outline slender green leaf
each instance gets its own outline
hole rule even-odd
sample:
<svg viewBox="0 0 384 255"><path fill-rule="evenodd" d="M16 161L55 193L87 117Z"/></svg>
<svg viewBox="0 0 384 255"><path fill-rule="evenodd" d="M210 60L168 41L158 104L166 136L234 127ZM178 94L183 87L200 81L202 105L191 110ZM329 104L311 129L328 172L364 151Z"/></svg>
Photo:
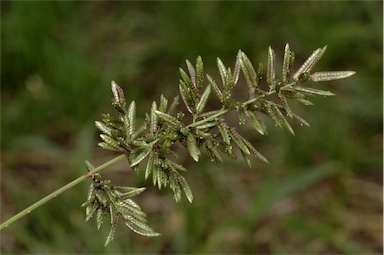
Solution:
<svg viewBox="0 0 384 255"><path fill-rule="evenodd" d="M191 98L186 90L182 84L184 84L181 80L180 83L179 88L180 94L185 105L187 109L190 113L191 113L195 112L191 109L194 109L194 104Z"/></svg>
<svg viewBox="0 0 384 255"><path fill-rule="evenodd" d="M142 151L137 157L132 160L130 166L131 168L137 165L146 157L147 157L152 150L152 147L148 148Z"/></svg>
<svg viewBox="0 0 384 255"><path fill-rule="evenodd" d="M152 151L149 155L149 156L146 168L145 175L145 179L147 179L151 173L153 168L155 168L155 164L154 166L155 160L155 153Z"/></svg>
<svg viewBox="0 0 384 255"><path fill-rule="evenodd" d="M162 186L166 187L167 186L167 182L168 182L167 176L163 169L159 169L161 170L157 172L159 174L157 175L158 181L158 187L160 190Z"/></svg>
<svg viewBox="0 0 384 255"><path fill-rule="evenodd" d="M120 147L121 146L116 146L109 144L105 142L101 142L97 144L99 145L99 146L104 149L118 152L123 152L125 151L124 148Z"/></svg>
<svg viewBox="0 0 384 255"><path fill-rule="evenodd" d="M325 96L334 96L335 94L331 93L333 92L325 91L321 90L312 88L297 86L295 89L298 91L310 94L313 94Z"/></svg>
<svg viewBox="0 0 384 255"><path fill-rule="evenodd" d="M111 137L107 135L103 134L100 134L101 139L105 142L113 146L120 147L118 142Z"/></svg>
<svg viewBox="0 0 384 255"><path fill-rule="evenodd" d="M268 62L267 75L266 79L267 83L271 86L275 83L275 76L276 72L275 67L275 55L274 50L270 47L269 46L268 55Z"/></svg>
<svg viewBox="0 0 384 255"><path fill-rule="evenodd" d="M120 195L126 192L128 192L140 190L142 191L146 189L144 188L129 187L123 186L112 186L112 190L117 194Z"/></svg>
<svg viewBox="0 0 384 255"><path fill-rule="evenodd" d="M203 111L206 105L211 91L211 87L209 86L207 86L202 95L199 102L198 103L196 107L196 113L199 114Z"/></svg>
<svg viewBox="0 0 384 255"><path fill-rule="evenodd" d="M180 202L181 198L181 189L183 190L189 202L192 203L193 199L193 195L191 190L186 181L184 177L180 175L177 171L173 170L171 170L169 178L170 178L170 186L172 190L174 193L174 197L176 202Z"/></svg>
<svg viewBox="0 0 384 255"><path fill-rule="evenodd" d="M187 172L187 169L182 166L183 165L178 164L175 162L169 159L165 159L165 162L173 169L181 171Z"/></svg>
<svg viewBox="0 0 384 255"><path fill-rule="evenodd" d="M213 115L217 114L222 110L215 110L213 111L205 112L199 115L199 118L204 118L202 119L209 117L213 116Z"/></svg>
<svg viewBox="0 0 384 255"><path fill-rule="evenodd" d="M236 57L235 67L234 68L232 80L232 89L237 83L239 78L241 67L241 51L239 50Z"/></svg>
<svg viewBox="0 0 384 255"><path fill-rule="evenodd" d="M93 202L94 199L95 201L95 188L93 182L89 187L87 197L87 201Z"/></svg>
<svg viewBox="0 0 384 255"><path fill-rule="evenodd" d="M132 220L128 220L125 217L126 221L125 222L126 226L130 228L133 231L141 235L146 236L159 236L160 234L155 232L148 226L147 226L143 223L140 224L140 222L135 222ZM131 219L133 219L133 217L132 217L127 217Z"/></svg>
<svg viewBox="0 0 384 255"><path fill-rule="evenodd" d="M231 144L229 132L228 134L228 128L226 124L222 122L218 122L218 125L217 126L224 142L229 145Z"/></svg>
<svg viewBox="0 0 384 255"><path fill-rule="evenodd" d="M292 70L291 67L292 67L290 63L291 63L291 59L292 55L289 46L288 42L285 46L284 54L283 67L283 83L285 84L289 82Z"/></svg>
<svg viewBox="0 0 384 255"><path fill-rule="evenodd" d="M276 124L276 126L278 126L281 128L286 128L294 135L293 130L288 123L279 109L278 106L273 103L268 102L264 101L264 106L266 110L267 115L271 117L272 119Z"/></svg>
<svg viewBox="0 0 384 255"><path fill-rule="evenodd" d="M90 205L86 207L86 217L85 221L87 222L90 218L92 218L96 211L100 206L97 202L95 202Z"/></svg>
<svg viewBox="0 0 384 255"><path fill-rule="evenodd" d="M118 119L109 115L110 114L103 114L103 122L108 126L109 126L114 129L118 130L122 130L123 125L123 121L120 119Z"/></svg>
<svg viewBox="0 0 384 255"><path fill-rule="evenodd" d="M200 150L198 149L196 141L194 136L190 133L189 133L187 137L187 148L189 152L189 153L193 159L197 162L198 162L200 154Z"/></svg>
<svg viewBox="0 0 384 255"><path fill-rule="evenodd" d="M123 201L122 201L119 203L121 206L125 205L131 208L134 208L138 210L141 210L140 206L134 201L131 199L127 199Z"/></svg>
<svg viewBox="0 0 384 255"><path fill-rule="evenodd" d="M152 181L154 186L156 186L157 181L159 173L157 172L161 171L161 170L157 163L158 161L157 157L156 159L155 157L153 166L152 171Z"/></svg>
<svg viewBox="0 0 384 255"><path fill-rule="evenodd" d="M242 71L246 80L247 86L248 84L249 89L255 93L255 89L258 87L258 83L257 76L256 72L251 62L247 56L246 57L245 53L241 52L240 55L240 63Z"/></svg>
<svg viewBox="0 0 384 255"><path fill-rule="evenodd" d="M227 77L226 86L224 91L225 91L230 94L231 94L232 88L233 90L234 84L231 82L233 82L233 78L231 68L228 67L227 71L226 74L227 72Z"/></svg>
<svg viewBox="0 0 384 255"><path fill-rule="evenodd" d="M174 112L179 103L179 96L178 96L174 97L174 98L167 112L168 114L172 115Z"/></svg>
<svg viewBox="0 0 384 255"><path fill-rule="evenodd" d="M114 82L116 81L112 81L111 84L113 96L114 102L117 105L123 110L125 110L125 105L126 103L124 93L121 87Z"/></svg>
<svg viewBox="0 0 384 255"><path fill-rule="evenodd" d="M291 126L279 109L277 105L273 104L271 106L272 110L274 113L271 117L273 118L277 125L283 128L285 128L293 135L295 134Z"/></svg>
<svg viewBox="0 0 384 255"><path fill-rule="evenodd" d="M196 87L196 74L195 70L193 66L188 59L187 61L186 59L186 63L188 71L190 75L190 80L191 78L192 85Z"/></svg>
<svg viewBox="0 0 384 255"><path fill-rule="evenodd" d="M226 68L220 58L217 58L217 63L218 67L222 82L224 88L226 88L227 84L227 72Z"/></svg>
<svg viewBox="0 0 384 255"><path fill-rule="evenodd" d="M314 105L312 102L306 99L299 98L295 100L305 105L309 106Z"/></svg>
<svg viewBox="0 0 384 255"><path fill-rule="evenodd" d="M106 247L112 240L113 242L115 231L116 231L117 223L118 222L113 222L115 223L111 223L111 227L108 235L104 246Z"/></svg>
<svg viewBox="0 0 384 255"><path fill-rule="evenodd" d="M129 214L133 215L141 221L144 222L146 222L146 215L141 209L139 205L132 200L130 199L128 199L117 203L119 212L123 215Z"/></svg>
<svg viewBox="0 0 384 255"><path fill-rule="evenodd" d="M266 163L270 163L269 162L261 153L257 151L254 147L249 141L242 137L241 138L243 141L253 154Z"/></svg>
<svg viewBox="0 0 384 255"><path fill-rule="evenodd" d="M97 189L97 192L95 194L98 201L102 206L102 207L106 207L108 204L108 200L106 195L104 191L104 190L101 189Z"/></svg>
<svg viewBox="0 0 384 255"><path fill-rule="evenodd" d="M122 215L124 220L127 222L131 223L136 229L142 231L143 233L148 232L153 232L153 231L147 224L147 222L145 218L144 217L144 221L142 217L136 217L136 215L132 214L126 214ZM145 233L144 235L146 235Z"/></svg>
<svg viewBox="0 0 384 255"><path fill-rule="evenodd" d="M168 101L161 93L160 100L159 111L166 112L168 103Z"/></svg>
<svg viewBox="0 0 384 255"><path fill-rule="evenodd" d="M325 72L317 72L311 75L310 78L311 80L316 82L323 81L330 81L334 80L343 79L351 76L355 74L355 72L353 71L329 71Z"/></svg>
<svg viewBox="0 0 384 255"><path fill-rule="evenodd" d="M301 74L303 74L307 72L310 72L312 69L320 59L324 53L327 47L326 45L325 47L317 49L317 50L312 53L312 54L302 65L293 76L294 81L298 81Z"/></svg>
<svg viewBox="0 0 384 255"><path fill-rule="evenodd" d="M228 131L232 139L237 145L241 151L242 151L249 156L250 152L247 146L244 143L242 138L241 140L241 136L237 133L233 127L230 127Z"/></svg>
<svg viewBox="0 0 384 255"><path fill-rule="evenodd" d="M267 133L267 129L265 124L260 117L257 112L255 112L245 111L245 113L248 118L251 122L251 123L255 130L261 134L262 135L266 135Z"/></svg>
<svg viewBox="0 0 384 255"><path fill-rule="evenodd" d="M119 193L119 199L125 200L131 198L140 194L147 188L143 187L141 188L133 188L133 190L127 192L121 193Z"/></svg>
<svg viewBox="0 0 384 255"><path fill-rule="evenodd" d="M215 146L213 142L208 141L205 143L207 151L208 152L211 159L212 160L216 161L223 162L223 160L219 152L216 147L218 147L219 146Z"/></svg>
<svg viewBox="0 0 384 255"><path fill-rule="evenodd" d="M190 104L194 106L197 102L199 98L199 93L195 93L192 88L191 85L181 80L179 80L179 85L181 85L183 89L183 91L189 103Z"/></svg>
<svg viewBox="0 0 384 255"><path fill-rule="evenodd" d="M217 118L222 115L226 113L227 112L229 111L225 109L223 109L219 111L219 112L204 119L196 122L194 122L188 125L187 127L196 127L206 123Z"/></svg>
<svg viewBox="0 0 384 255"><path fill-rule="evenodd" d="M247 154L242 151L240 151L243 157L243 158L246 162L249 168L251 168L252 167L250 157L251 156Z"/></svg>
<svg viewBox="0 0 384 255"><path fill-rule="evenodd" d="M132 135L135 129L136 119L136 106L135 101L132 101L129 107L128 111L128 115L130 123L128 132L130 136Z"/></svg>
<svg viewBox="0 0 384 255"><path fill-rule="evenodd" d="M112 132L111 134L112 128L109 126L108 126L105 124L101 122L97 121L95 121L95 124L98 129L105 134L109 136L112 136Z"/></svg>
<svg viewBox="0 0 384 255"><path fill-rule="evenodd" d="M181 124L181 122L174 117L166 113L155 110L154 112L156 113L158 117L159 117L168 123L174 126L180 126Z"/></svg>
<svg viewBox="0 0 384 255"><path fill-rule="evenodd" d="M189 202L192 203L193 201L193 195L191 190L188 184L183 176L179 175L178 181L180 186L181 186L184 191L185 194Z"/></svg>
<svg viewBox="0 0 384 255"><path fill-rule="evenodd" d="M310 124L302 118L299 116L295 114L293 114L293 118L300 122L302 126L304 125L308 127L310 127Z"/></svg>
<svg viewBox="0 0 384 255"><path fill-rule="evenodd" d="M203 87L204 83L204 67L203 62L201 56L198 56L196 60L196 66L197 84L197 88L200 89Z"/></svg>
<svg viewBox="0 0 384 255"><path fill-rule="evenodd" d="M152 104L150 119L150 130L153 135L157 130L157 125L158 121L157 118L158 118L156 113L154 112L157 110L157 106L155 100Z"/></svg>
<svg viewBox="0 0 384 255"><path fill-rule="evenodd" d="M217 126L216 125L216 123L214 122L209 122L196 126L196 129L205 129L213 127Z"/></svg>
<svg viewBox="0 0 384 255"><path fill-rule="evenodd" d="M112 224L116 223L117 211L115 209L114 201L111 202L113 203L109 205L109 211L110 219L110 223Z"/></svg>
<svg viewBox="0 0 384 255"><path fill-rule="evenodd" d="M101 226L101 225L103 222L104 213L102 208L100 206L97 210L97 215L96 219L97 223L97 229L99 230Z"/></svg>
<svg viewBox="0 0 384 255"><path fill-rule="evenodd" d="M100 136L104 142L105 143L99 143L98 145L103 148L108 150L119 151L124 151L124 148L121 147L119 143L120 142L115 141L112 137L102 134Z"/></svg>
<svg viewBox="0 0 384 255"><path fill-rule="evenodd" d="M288 117L292 117L292 111L285 96L283 94L279 93L278 92L278 96L286 113Z"/></svg>
<svg viewBox="0 0 384 255"><path fill-rule="evenodd" d="M223 96L221 91L214 80L207 74L207 78L211 87L213 88L213 90L220 101L221 102L225 101L224 100Z"/></svg>
<svg viewBox="0 0 384 255"><path fill-rule="evenodd" d="M192 82L190 78L185 71L181 68L179 68L179 71L181 75L183 80L185 83L187 88L191 88L192 86Z"/></svg>
<svg viewBox="0 0 384 255"><path fill-rule="evenodd" d="M180 73L186 85L186 87L190 93L194 100L200 96L199 91L198 92L196 85L195 87L195 83L193 83L190 77L186 74L184 70L180 68ZM193 76L194 78L192 79L195 79L195 75ZM187 64L189 62L188 60ZM193 69L192 65L191 66ZM194 73L194 70L193 71Z"/></svg>
<svg viewBox="0 0 384 255"><path fill-rule="evenodd" d="M124 132L121 133L124 133L125 137L130 138L131 138L131 133L130 135L131 127L131 123L128 113L126 113L122 116L121 117L124 127L123 128Z"/></svg>

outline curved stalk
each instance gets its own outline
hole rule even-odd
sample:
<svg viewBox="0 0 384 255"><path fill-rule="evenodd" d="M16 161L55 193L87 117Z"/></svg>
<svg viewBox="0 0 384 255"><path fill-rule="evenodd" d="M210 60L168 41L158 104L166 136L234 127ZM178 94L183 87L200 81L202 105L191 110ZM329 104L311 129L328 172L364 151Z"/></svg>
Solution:
<svg viewBox="0 0 384 255"><path fill-rule="evenodd" d="M66 185L51 193L45 197L33 204L4 222L0 224L0 230L1 230L7 227L14 222L20 219L39 207L46 203L52 199L55 198L62 193L80 183L90 177L89 176L89 175L97 172L111 165L124 158L125 156L126 155L122 154L107 162L103 164L91 171L79 177Z"/></svg>

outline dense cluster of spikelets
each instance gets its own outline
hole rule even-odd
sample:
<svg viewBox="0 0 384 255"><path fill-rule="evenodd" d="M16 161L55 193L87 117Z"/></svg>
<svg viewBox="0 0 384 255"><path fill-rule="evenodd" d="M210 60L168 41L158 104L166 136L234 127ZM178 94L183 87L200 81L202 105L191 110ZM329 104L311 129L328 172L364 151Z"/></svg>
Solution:
<svg viewBox="0 0 384 255"><path fill-rule="evenodd" d="M260 154L252 144L239 134L235 127L229 125L225 118L229 112L236 112L240 124L245 124L247 118L256 131L263 135L267 134L266 125L261 115L269 116L280 127L286 129L294 135L293 129L286 118L291 118L309 127L307 122L291 110L288 100L294 100L307 105L312 105L311 98L318 95L330 97L333 93L305 86L308 81L328 81L346 78L354 74L354 71L332 71L312 73L312 69L325 52L326 47L317 49L294 73L293 68L295 56L287 43L284 53L281 79L276 78L275 53L271 47L268 52L268 62L265 73L262 63L255 69L248 57L242 51L238 52L233 70L225 66L218 57L217 64L221 80L217 81L204 72L203 61L199 56L194 67L187 59L187 72L180 68L179 93L188 112L177 111L179 102L179 95L170 102L161 94L159 102L153 102L150 112L146 114L144 123L138 124L136 120L136 105L133 100L128 106L121 87L112 81L113 105L117 112L117 116L105 114L101 122L97 121L96 126L102 132L100 146L105 149L125 154L133 171L145 170L145 178L152 176L153 184L160 188L169 186L173 192L175 201L180 202L183 192L190 203L194 199L190 188L181 173L187 171L184 167L176 162L175 143L183 145L195 161L199 160L201 153L205 152L212 161L223 162L223 155L236 158L235 150L240 153L250 166L250 156L254 155L263 161L268 162L266 158ZM137 204L129 198L142 192L144 188L117 187L111 186L109 181L102 181L100 175L93 175L93 182L90 187L86 207L87 220L96 214L99 229L105 215L109 217L112 226L105 245L113 239L115 229L119 219L123 219L126 225L139 234L151 236L158 235L146 223L145 215ZM248 90L248 99L244 101L235 100L233 90L238 83L241 72L243 74ZM221 105L217 110L206 111L206 106L213 93ZM272 99L273 95L279 99L279 103ZM88 163L88 169L92 171L92 166Z"/></svg>

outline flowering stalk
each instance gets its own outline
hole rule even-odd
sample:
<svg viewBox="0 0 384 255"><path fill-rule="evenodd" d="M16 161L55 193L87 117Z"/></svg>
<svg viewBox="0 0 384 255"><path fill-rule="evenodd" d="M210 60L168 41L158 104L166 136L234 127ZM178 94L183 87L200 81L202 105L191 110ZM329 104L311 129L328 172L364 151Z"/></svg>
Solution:
<svg viewBox="0 0 384 255"><path fill-rule="evenodd" d="M265 74L261 63L255 68L245 53L239 50L233 69L225 66L221 59L217 57L217 65L220 77L220 83L204 72L204 66L201 57L197 57L195 66L186 60L187 72L180 68L179 93L187 111L176 112L179 101L178 95L170 103L162 94L158 102L154 101L142 124L138 125L136 118L136 107L135 100L127 104L122 87L112 81L112 104L117 112L117 117L106 113L101 121L96 121L96 127L100 130L102 142L98 143L101 148L121 153L121 155L97 168L87 162L88 174L82 176L44 198L0 225L2 229L58 195L89 177L94 181L90 185L87 200L82 206L86 207L86 221L96 215L96 223L99 230L104 217L109 217L111 226L105 245L113 240L116 227L120 221L136 233L147 236L155 236L159 235L146 224L146 215L136 203L129 198L142 193L143 188L112 186L109 180L103 180L96 172L123 158L127 159L131 169L137 172L144 168L146 180L152 175L152 183L159 188L168 187L172 190L176 202L180 202L184 194L189 202L193 201L192 191L182 173L188 170L174 160L178 158L174 144L178 143L185 147L192 159L198 162L204 151L212 161L223 162L222 155L236 158L240 153L250 167L252 155L267 163L268 161L250 142L238 133L237 128L228 124L226 120L227 113L236 111L239 124L244 125L247 119L256 131L262 135L268 134L266 125L261 115L271 118L278 127L285 129L294 135L294 131L287 118L294 119L302 125L310 126L304 119L294 113L289 106L289 101L296 101L306 105L312 105L311 99L316 96L334 96L332 92L311 88L305 85L310 81L317 82L343 79L353 75L354 71L329 71L312 73L313 68L323 55L327 47L317 49L294 73L293 69L295 56L286 43L284 54L281 80L276 77L276 55L273 49L269 47L267 69ZM248 90L248 99L242 102L233 97L233 89L238 83L241 72L243 74ZM221 106L217 110L206 111L206 106L211 98L211 93L215 95ZM191 122L184 119L185 115L190 115Z"/></svg>

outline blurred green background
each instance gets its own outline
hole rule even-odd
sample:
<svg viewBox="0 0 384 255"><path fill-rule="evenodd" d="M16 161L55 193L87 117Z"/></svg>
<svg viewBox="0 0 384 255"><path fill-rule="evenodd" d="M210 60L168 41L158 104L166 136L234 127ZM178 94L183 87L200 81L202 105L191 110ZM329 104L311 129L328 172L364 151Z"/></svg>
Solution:
<svg viewBox="0 0 384 255"><path fill-rule="evenodd" d="M84 159L98 165L116 156L97 147L98 133L94 125L102 113L112 112L110 83L113 79L124 88L127 100L135 100L141 119L150 108L151 102L158 99L161 93L170 98L178 94L178 66L185 67L185 59L194 60L200 54L209 73L217 76L216 60L218 56L228 65L232 66L238 49L242 49L254 63L266 61L268 46L273 46L281 63L284 46L287 41L296 54L296 68L317 48L328 45L327 51L315 70L355 70L357 74L345 80L311 85L337 93L336 97L315 99L315 107L298 106L296 111L312 125L308 129L294 123L296 137L270 124L268 137L261 137L245 127L242 132L271 162L270 166L256 160L251 170L241 161L229 161L217 167L206 159L196 164L181 154L181 161L189 170L186 176L195 195L194 203L183 202L177 205L168 190L158 191L140 175L132 174L126 162L119 163L103 171L103 176L123 185L149 187L136 200L148 214L149 224L163 235L157 238L140 237L123 226L118 227L115 239L107 248L102 247L109 229L106 223L99 232L93 222L84 223L84 209L79 207L85 199L89 182L82 183L1 232L1 253L64 253L68 254L125 253L151 254L190 253L206 254L211 253L297 253L382 254L382 200L383 160L382 156L383 122L382 88L383 4L379 1L249 2L53 2L1 1L1 222L67 182L85 173Z"/></svg>

